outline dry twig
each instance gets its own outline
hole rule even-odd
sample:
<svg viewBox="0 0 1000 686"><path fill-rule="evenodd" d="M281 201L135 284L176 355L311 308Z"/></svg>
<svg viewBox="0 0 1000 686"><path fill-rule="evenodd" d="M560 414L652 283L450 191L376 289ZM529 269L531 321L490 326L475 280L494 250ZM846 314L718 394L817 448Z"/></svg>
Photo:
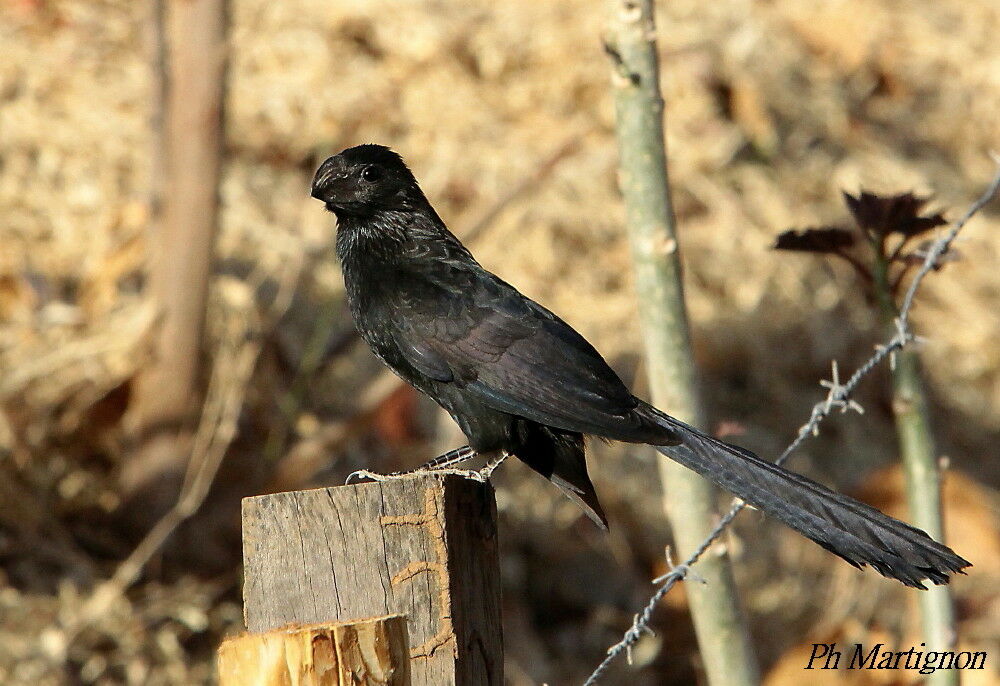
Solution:
<svg viewBox="0 0 1000 686"><path fill-rule="evenodd" d="M244 399L258 359L264 337L249 319L250 315L244 315L232 334L224 339L216 356L202 413L180 495L174 505L151 529L125 560L120 563L111 577L96 587L84 604L78 616L65 629L66 644L70 643L84 629L107 611L141 575L146 565L180 525L197 512L208 494L223 459L236 433ZM268 326L273 326L281 319L291 300L291 293L299 279L303 262L300 258L289 261L270 311Z"/></svg>

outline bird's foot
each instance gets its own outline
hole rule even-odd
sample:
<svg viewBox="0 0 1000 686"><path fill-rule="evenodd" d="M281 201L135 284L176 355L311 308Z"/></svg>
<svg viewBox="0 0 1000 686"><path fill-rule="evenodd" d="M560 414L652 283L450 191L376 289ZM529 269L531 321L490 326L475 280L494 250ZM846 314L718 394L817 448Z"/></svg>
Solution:
<svg viewBox="0 0 1000 686"><path fill-rule="evenodd" d="M377 482L385 482L424 474L433 475L454 475L480 482L488 481L489 473L484 470L468 470L445 468L437 469L420 469L404 472L397 472L386 474L382 474L366 470L358 470L349 474L345 482L346 484L361 483L366 481Z"/></svg>
<svg viewBox="0 0 1000 686"><path fill-rule="evenodd" d="M488 482L492 474L496 469L509 455L505 452L501 452L499 455L489 460L485 466L481 468L478 472L481 481Z"/></svg>
<svg viewBox="0 0 1000 686"><path fill-rule="evenodd" d="M444 474L445 475L453 475L480 482L482 483L488 481L488 475L484 475L481 470L468 470L448 468L441 469L437 469L429 470L428 473L436 475Z"/></svg>
<svg viewBox="0 0 1000 686"><path fill-rule="evenodd" d="M475 452L466 446L445 454L421 467L414 470L382 474L366 470L359 470L352 473L346 479L346 484L359 483L364 481L383 482L422 474L445 475L454 475L484 483L488 482L495 469L508 457L508 453L503 452L488 461L485 466L478 470L469 470L453 468L449 465L469 459L475 456Z"/></svg>

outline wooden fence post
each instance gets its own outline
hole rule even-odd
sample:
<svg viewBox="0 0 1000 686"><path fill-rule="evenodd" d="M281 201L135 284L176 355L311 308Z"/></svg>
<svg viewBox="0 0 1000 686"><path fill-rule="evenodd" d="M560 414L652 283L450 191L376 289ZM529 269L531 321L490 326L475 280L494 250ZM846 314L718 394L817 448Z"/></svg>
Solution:
<svg viewBox="0 0 1000 686"><path fill-rule="evenodd" d="M490 486L456 476L422 475L397 480L251 497L243 500L244 614L248 631L261 634L286 625L343 622L385 614L405 615L410 644L410 678L413 686L502 686L503 664L495 497Z"/></svg>

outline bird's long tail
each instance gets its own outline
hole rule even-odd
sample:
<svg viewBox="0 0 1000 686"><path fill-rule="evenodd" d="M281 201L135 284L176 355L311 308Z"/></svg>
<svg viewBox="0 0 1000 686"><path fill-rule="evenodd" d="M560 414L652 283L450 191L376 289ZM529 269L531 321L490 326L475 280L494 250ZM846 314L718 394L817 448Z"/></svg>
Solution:
<svg viewBox="0 0 1000 686"><path fill-rule="evenodd" d="M648 415L660 424L675 431L683 439L679 445L657 446L659 452L696 472L760 510L774 517L858 568L868 564L885 576L896 579L908 586L923 589L925 578L936 584L948 583L950 573L960 572L971 564L947 547L935 541L924 532L851 498L835 492L807 478L766 461L748 451L711 437L649 406Z"/></svg>

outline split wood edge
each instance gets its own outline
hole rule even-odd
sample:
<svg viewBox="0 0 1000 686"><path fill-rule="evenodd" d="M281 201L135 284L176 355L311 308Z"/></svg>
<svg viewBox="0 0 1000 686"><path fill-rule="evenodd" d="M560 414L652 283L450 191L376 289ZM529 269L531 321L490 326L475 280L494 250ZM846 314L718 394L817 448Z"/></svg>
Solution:
<svg viewBox="0 0 1000 686"><path fill-rule="evenodd" d="M399 614L348 622L306 625L293 625L258 634L248 633L225 639L218 651L219 686L410 686L408 637L405 617Z"/></svg>

